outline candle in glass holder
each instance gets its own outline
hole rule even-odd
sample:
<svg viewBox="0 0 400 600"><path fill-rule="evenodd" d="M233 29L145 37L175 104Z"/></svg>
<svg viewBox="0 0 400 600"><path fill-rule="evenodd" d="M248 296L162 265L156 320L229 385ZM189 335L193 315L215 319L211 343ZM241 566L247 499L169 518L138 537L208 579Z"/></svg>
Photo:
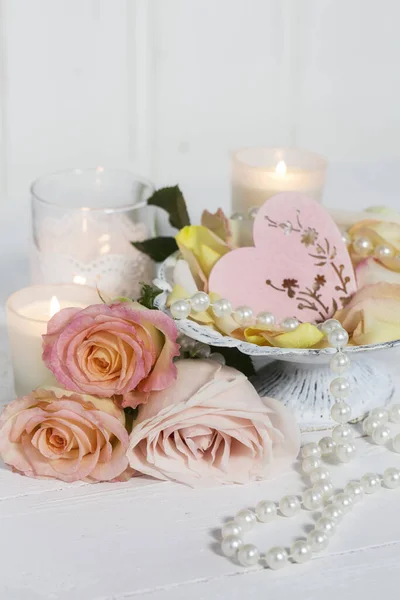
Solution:
<svg viewBox="0 0 400 600"><path fill-rule="evenodd" d="M325 179L327 162L323 157L305 150L292 148L247 148L235 152L232 158L232 212L242 214L247 216L252 209L260 206L271 197L282 192L294 191L303 193L317 201L321 201Z"/></svg>
<svg viewBox="0 0 400 600"><path fill-rule="evenodd" d="M45 383L50 377L50 372L44 364L42 358L42 335L46 333L48 320L61 309L70 307L85 308L91 304L95 304L100 302L98 294L95 289L85 286L70 284L72 285L38 285L25 288L14 293L7 299L7 321L13 368L15 389L17 396L27 395L34 389Z"/></svg>
<svg viewBox="0 0 400 600"><path fill-rule="evenodd" d="M146 203L153 191L153 185L146 180L124 171L98 167L90 169L77 169L45 175L32 184L32 203L33 245L31 257L32 283L53 284L76 283L96 287L113 297L124 296L134 298L139 297L142 283L152 283L154 266L152 260L133 246L131 242L140 242L154 235L154 219L157 208Z"/></svg>

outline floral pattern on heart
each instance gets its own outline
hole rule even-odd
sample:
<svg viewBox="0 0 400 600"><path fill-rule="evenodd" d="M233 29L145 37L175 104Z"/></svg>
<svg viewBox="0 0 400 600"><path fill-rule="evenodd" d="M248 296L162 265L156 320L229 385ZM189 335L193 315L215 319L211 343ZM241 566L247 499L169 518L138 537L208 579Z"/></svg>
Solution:
<svg viewBox="0 0 400 600"><path fill-rule="evenodd" d="M210 275L210 290L230 300L234 306L245 305L251 306L255 312L270 311L280 318L293 315L301 321L320 322L328 318L345 305L348 299L356 290L356 282L349 254L337 227L325 209L310 198L297 193L284 193L269 199L259 210L254 223L253 233L255 247L237 249L227 254L218 261Z"/></svg>

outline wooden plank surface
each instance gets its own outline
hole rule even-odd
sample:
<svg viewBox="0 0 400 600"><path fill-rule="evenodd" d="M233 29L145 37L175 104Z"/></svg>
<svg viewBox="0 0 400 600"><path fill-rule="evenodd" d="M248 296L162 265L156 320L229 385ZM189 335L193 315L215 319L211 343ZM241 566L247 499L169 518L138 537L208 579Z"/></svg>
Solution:
<svg viewBox="0 0 400 600"><path fill-rule="evenodd" d="M174 599L199 598L262 598L268 593L281 600L289 600L295 594L300 598L319 598L321 593L329 600L337 597L338 590L343 598L354 598L356 593L365 598L375 598L378 591L399 585L400 523L398 516L400 492L383 489L374 496L367 497L344 520L327 550L306 566L292 565L278 574L259 567L247 569L219 555L218 530L223 520L245 506L251 507L262 498L277 500L284 493L300 493L305 486L296 468L275 480L248 485L194 490L180 485L139 478L120 484L66 484L56 481L41 481L24 478L0 467L0 597L12 600L124 600L128 598ZM352 464L332 468L334 485L339 488L349 479L359 477L366 471L382 471L388 466L400 466L400 456L377 447L360 437L356 441L360 457ZM287 546L295 537L302 537L312 527L313 515L303 511L294 519L280 518L270 525L259 524L246 539L256 542L262 550L279 543ZM310 434L304 439L312 439L315 434Z"/></svg>

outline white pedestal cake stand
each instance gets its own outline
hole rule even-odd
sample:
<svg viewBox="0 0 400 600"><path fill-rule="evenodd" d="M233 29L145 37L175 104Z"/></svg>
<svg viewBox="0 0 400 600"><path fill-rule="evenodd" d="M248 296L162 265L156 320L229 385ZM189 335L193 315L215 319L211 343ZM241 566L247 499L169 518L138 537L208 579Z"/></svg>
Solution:
<svg viewBox="0 0 400 600"><path fill-rule="evenodd" d="M226 336L208 327L200 325L188 318L176 322L180 332L191 338L216 347L234 347L253 358L257 373L251 380L261 397L270 396L282 401L295 415L302 431L325 429L333 425L330 415L330 409L335 400L329 393L329 385L333 377L329 365L330 358L335 352L334 348L318 349L286 349L271 347L262 347ZM351 383L352 391L349 401L352 406L352 413L355 420L360 420L373 408L389 403L394 391L394 386L389 372L385 365L385 353L400 345L400 340L390 342L365 346L349 346L344 350L350 357L352 366L348 375ZM170 257L161 267L158 278L172 284L172 269L174 262ZM166 306L167 293L162 293L157 299L157 307L168 313Z"/></svg>

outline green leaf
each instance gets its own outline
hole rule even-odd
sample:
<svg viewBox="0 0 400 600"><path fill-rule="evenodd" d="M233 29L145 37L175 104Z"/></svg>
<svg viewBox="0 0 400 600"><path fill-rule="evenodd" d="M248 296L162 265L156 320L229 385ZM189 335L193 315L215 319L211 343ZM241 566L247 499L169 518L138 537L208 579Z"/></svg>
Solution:
<svg viewBox="0 0 400 600"><path fill-rule="evenodd" d="M141 242L131 242L136 249L150 257L150 258L156 262L162 262L177 250L178 250L178 247L174 237L163 237L159 237L151 238Z"/></svg>
<svg viewBox="0 0 400 600"><path fill-rule="evenodd" d="M150 198L147 202L150 205L159 207L166 211L169 215L169 221L172 226L179 230L185 226L190 225L190 220L185 201L179 186L174 186L172 187L167 187L157 190Z"/></svg>
<svg viewBox="0 0 400 600"><path fill-rule="evenodd" d="M255 370L250 356L242 353L236 348L223 347L211 346L212 352L216 352L221 354L225 357L226 365L234 368L241 372L248 377L255 375Z"/></svg>
<svg viewBox="0 0 400 600"><path fill-rule="evenodd" d="M138 408L134 409L130 407L126 407L125 409L124 407L125 419L125 426L129 434L130 433L131 433L134 423L134 422L137 418L138 414Z"/></svg>
<svg viewBox="0 0 400 600"><path fill-rule="evenodd" d="M147 308L152 309L156 309L154 302L155 298L163 291L155 286L147 284L143 284L140 297L139 296L138 302Z"/></svg>
<svg viewBox="0 0 400 600"><path fill-rule="evenodd" d="M132 419L136 419L138 415L138 408L137 408L128 407L124 408L125 415L130 415Z"/></svg>

